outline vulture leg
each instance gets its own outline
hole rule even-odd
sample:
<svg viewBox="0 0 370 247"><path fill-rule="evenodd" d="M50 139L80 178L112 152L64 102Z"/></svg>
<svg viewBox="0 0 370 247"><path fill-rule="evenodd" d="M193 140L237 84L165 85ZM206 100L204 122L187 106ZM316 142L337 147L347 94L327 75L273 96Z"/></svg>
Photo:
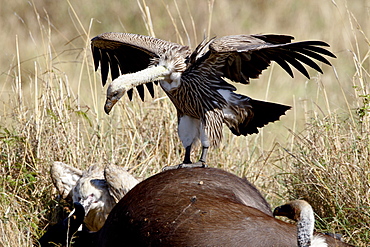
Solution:
<svg viewBox="0 0 370 247"><path fill-rule="evenodd" d="M189 145L191 146L187 146L185 149L185 155L184 159L183 164L180 165L186 164L190 164L192 163L190 158L191 154L191 147L193 146Z"/></svg>
<svg viewBox="0 0 370 247"><path fill-rule="evenodd" d="M168 166L163 168L162 171L164 171L182 168L197 168L201 167L203 168L208 166L205 163L208 150L208 147L203 147L202 153L201 157L199 161L195 163L191 163L190 157L191 153L191 145L185 148L186 152L185 153L185 157L183 163L178 165L172 166Z"/></svg>
<svg viewBox="0 0 370 247"><path fill-rule="evenodd" d="M191 149L192 145L190 145L185 148L185 155L183 163L178 165L172 166L167 166L162 169L162 171L171 170L181 168L186 168L191 167L192 163L190 158L191 154Z"/></svg>
<svg viewBox="0 0 370 247"><path fill-rule="evenodd" d="M201 163L205 165L206 163L207 156L208 152L208 147L203 146L202 149L202 153L200 158L198 162L196 163Z"/></svg>
<svg viewBox="0 0 370 247"><path fill-rule="evenodd" d="M202 148L202 152L201 157L199 161L195 163L191 163L190 156L191 150L191 146L190 146L186 148L185 159L184 158L183 164L178 165L178 168L190 168L203 167L201 168L207 167L206 163L206 159L208 150L208 147L203 146Z"/></svg>

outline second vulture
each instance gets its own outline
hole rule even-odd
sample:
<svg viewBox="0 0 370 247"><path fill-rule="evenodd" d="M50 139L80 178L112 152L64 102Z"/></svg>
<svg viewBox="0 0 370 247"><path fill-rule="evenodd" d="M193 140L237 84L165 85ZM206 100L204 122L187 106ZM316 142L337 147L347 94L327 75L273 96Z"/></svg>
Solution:
<svg viewBox="0 0 370 247"><path fill-rule="evenodd" d="M270 123L278 120L291 107L289 106L256 100L244 95L235 93L236 88L225 80L225 78L248 85L250 78L257 78L274 60L293 78L292 65L309 79L309 75L304 64L322 73L321 69L313 59L331 65L324 55L335 58L335 54L321 47L329 47L327 43L320 41L306 41L290 43L294 37L283 35L236 35L210 39L199 44L193 52L189 47L148 36L126 33L104 33L93 38L91 44L96 71L100 64L103 87L105 85L110 69L112 81L107 90L107 97L104 109L108 115L115 103L127 92L131 101L134 86L143 101L144 97L144 83L152 97L154 96L153 83L159 83L162 88L176 107L178 118L178 133L185 150L185 158L180 166L204 166L206 162L208 147L217 145L222 139L222 129L223 122L236 136L258 133L258 129ZM200 138L202 149L202 153L199 162L192 165L190 157L192 144Z"/></svg>

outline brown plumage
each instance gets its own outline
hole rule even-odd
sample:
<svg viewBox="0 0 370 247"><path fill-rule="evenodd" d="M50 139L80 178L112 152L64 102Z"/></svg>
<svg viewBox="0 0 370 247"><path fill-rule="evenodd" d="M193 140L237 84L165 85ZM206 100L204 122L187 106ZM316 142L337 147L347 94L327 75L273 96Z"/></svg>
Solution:
<svg viewBox="0 0 370 247"><path fill-rule="evenodd" d="M255 187L247 181L227 172L213 168L194 168L192 169L178 169L166 171L155 175L141 182L125 195L123 199L114 207L102 229L96 233L81 236L77 246L107 246L111 247L120 246L134 247L149 246L215 246L236 247L297 246L297 233L296 226L282 221L273 217L269 204ZM322 236L328 246L350 246L331 237L315 233L315 235Z"/></svg>
<svg viewBox="0 0 370 247"><path fill-rule="evenodd" d="M321 69L312 59L331 65L323 55L335 57L332 53L321 47L329 45L321 41L307 41L291 43L293 37L284 35L241 35L227 36L202 42L193 52L189 47L146 36L126 33L104 33L92 39L91 45L96 69L100 66L102 75L102 82L104 86L110 69L113 81L109 86L107 92L107 99L104 109L108 114L116 102L127 92L130 99L132 98L132 88L136 87L141 98L144 99L144 83L152 96L154 95L153 82L158 82L176 107L177 111L179 124L178 128L179 136L186 150L183 164L191 163L190 158L191 146L199 138L203 147L200 163L205 163L208 147L217 145L221 141L222 135L222 126L224 122L235 135L245 135L258 133L258 129L271 122L278 120L291 107L283 105L255 100L243 95L235 93L236 88L224 80L225 78L245 84L249 83L250 78L258 78L262 71L268 67L272 60L276 62L293 77L293 73L290 66L295 67L309 79L309 75L302 63L322 73Z"/></svg>

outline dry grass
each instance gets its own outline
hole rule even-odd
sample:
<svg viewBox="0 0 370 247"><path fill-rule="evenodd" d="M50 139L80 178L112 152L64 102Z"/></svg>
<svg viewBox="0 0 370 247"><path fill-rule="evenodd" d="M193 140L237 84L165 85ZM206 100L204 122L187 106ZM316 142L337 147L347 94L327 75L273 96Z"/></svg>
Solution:
<svg viewBox="0 0 370 247"><path fill-rule="evenodd" d="M308 81L297 73L293 81L277 66L273 66L262 75L259 81L247 86L237 85L241 91L255 98L293 105L293 109L279 122L266 127L259 135L237 138L226 131L223 144L210 152L209 164L248 178L258 186L273 206L294 198L304 198L312 203L320 219L316 226L324 231L341 232L347 241L359 246L366 246L369 238L370 204L369 97L369 31L366 26L369 21L368 7L364 1L297 1L293 0L271 1L236 1L218 0L206 2L178 1L147 2L121 1L107 3L99 1L80 1L78 6L66 1L48 1L26 2L18 0L1 4L0 15L2 24L0 58L0 246L31 246L34 240L41 236L48 223L56 222L58 213L63 210L60 203L54 199L53 190L49 176L49 166L52 161L59 160L83 169L93 163L112 163L130 167L137 176L147 177L159 171L163 166L181 162L183 151L176 132L176 117L174 108L161 90L157 90L155 100L149 99L142 103L137 96L131 103L125 97L108 117L103 112L105 89L100 86L100 75L94 72L89 47L90 38L105 31L122 31L155 35L160 38L195 46L205 35L216 36L243 33L282 33L294 35L298 40L311 39L325 40L332 45L331 49L339 58L333 61L335 70L323 65L324 75L319 75L311 71L312 79Z"/></svg>
<svg viewBox="0 0 370 247"><path fill-rule="evenodd" d="M284 173L277 176L282 179L291 199L303 198L310 202L319 218L318 224L330 232L339 232L346 235L360 243L366 243L369 239L370 226L369 222L370 212L370 171L369 128L360 122L353 123L347 116L340 116L333 114L326 118L313 120L305 132L297 136L297 141L295 146L284 159L285 163L290 164L284 168Z"/></svg>
<svg viewBox="0 0 370 247"><path fill-rule="evenodd" d="M355 70L351 79L355 99L352 103L341 87L343 100L347 104L348 110L344 111L329 108L329 114L322 116L322 112L318 111L311 113L306 121L306 129L300 133L293 133L295 140L294 145L290 151L284 148L288 155L283 155L285 166L281 165L282 174L278 175L291 199L304 198L312 204L318 217L317 226L331 232L339 232L345 235L347 239L360 246L367 246L370 239L370 118L369 56L370 52L369 47L370 43L367 34L353 14L349 12L349 17L352 27L353 35L356 42L356 47L353 51L353 63ZM330 100L330 92L323 88L326 101ZM361 41L365 41L367 51L362 53ZM340 86L344 82L337 77Z"/></svg>

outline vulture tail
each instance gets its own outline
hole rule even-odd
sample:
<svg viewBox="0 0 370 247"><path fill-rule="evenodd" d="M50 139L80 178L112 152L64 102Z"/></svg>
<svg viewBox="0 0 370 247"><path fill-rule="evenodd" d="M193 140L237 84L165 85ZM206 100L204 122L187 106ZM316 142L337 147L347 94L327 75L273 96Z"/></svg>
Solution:
<svg viewBox="0 0 370 247"><path fill-rule="evenodd" d="M229 128L232 132L234 134L238 136L243 135L245 136L250 134L259 133L258 129L266 125L271 122L279 120L280 116L285 115L285 112L291 108L290 106L282 105L280 104L262 101L252 99L246 96L235 94L232 96L236 96L232 102L228 101L229 105L228 109L224 109L224 121ZM237 98L237 102L233 101Z"/></svg>

